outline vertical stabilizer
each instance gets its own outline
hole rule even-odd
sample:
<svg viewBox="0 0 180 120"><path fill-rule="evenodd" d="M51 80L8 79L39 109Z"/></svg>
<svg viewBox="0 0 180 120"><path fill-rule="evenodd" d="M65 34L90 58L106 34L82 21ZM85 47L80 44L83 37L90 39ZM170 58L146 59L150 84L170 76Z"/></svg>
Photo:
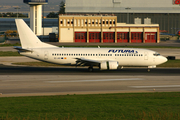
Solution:
<svg viewBox="0 0 180 120"><path fill-rule="evenodd" d="M22 48L26 48L24 49L29 48L53 48L58 46L55 46L41 42L39 39L29 27L24 21L25 20L19 19L17 19L15 20L17 28L19 35Z"/></svg>

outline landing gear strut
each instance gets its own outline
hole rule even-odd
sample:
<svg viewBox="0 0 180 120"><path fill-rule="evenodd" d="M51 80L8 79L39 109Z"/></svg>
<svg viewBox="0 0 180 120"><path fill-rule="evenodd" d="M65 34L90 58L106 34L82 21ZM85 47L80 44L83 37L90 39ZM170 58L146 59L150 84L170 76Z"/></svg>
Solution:
<svg viewBox="0 0 180 120"><path fill-rule="evenodd" d="M90 66L88 69L89 72L93 72L93 66Z"/></svg>

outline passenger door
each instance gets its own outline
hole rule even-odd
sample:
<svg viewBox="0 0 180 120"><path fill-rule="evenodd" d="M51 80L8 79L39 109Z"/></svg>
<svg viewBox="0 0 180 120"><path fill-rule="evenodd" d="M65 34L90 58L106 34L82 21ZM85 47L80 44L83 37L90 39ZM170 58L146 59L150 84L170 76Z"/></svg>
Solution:
<svg viewBox="0 0 180 120"><path fill-rule="evenodd" d="M45 51L44 54L44 60L48 60L48 51Z"/></svg>
<svg viewBox="0 0 180 120"><path fill-rule="evenodd" d="M148 60L148 52L144 52L144 60Z"/></svg>

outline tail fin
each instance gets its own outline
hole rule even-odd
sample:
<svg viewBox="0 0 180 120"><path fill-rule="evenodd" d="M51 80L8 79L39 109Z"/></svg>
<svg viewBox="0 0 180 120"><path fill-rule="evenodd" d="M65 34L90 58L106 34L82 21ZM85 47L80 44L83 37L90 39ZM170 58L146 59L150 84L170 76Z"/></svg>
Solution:
<svg viewBox="0 0 180 120"><path fill-rule="evenodd" d="M41 42L39 39L34 33L28 26L24 21L25 20L19 19L17 19L15 20L17 28L19 34L20 40L22 47L23 48L53 48L58 46L55 46Z"/></svg>

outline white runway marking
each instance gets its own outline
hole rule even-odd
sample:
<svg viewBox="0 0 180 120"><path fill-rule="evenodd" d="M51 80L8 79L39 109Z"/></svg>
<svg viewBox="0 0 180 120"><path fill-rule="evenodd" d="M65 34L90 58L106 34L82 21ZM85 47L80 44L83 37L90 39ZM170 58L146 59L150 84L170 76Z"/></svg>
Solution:
<svg viewBox="0 0 180 120"><path fill-rule="evenodd" d="M175 87L180 87L180 85L164 85L160 86L131 86L129 87L136 88L163 88L170 87L168 88Z"/></svg>
<svg viewBox="0 0 180 120"><path fill-rule="evenodd" d="M64 83L77 82L97 82L110 81L127 81L140 80L144 80L140 78L128 78L126 79L106 79L92 80L80 80L66 81L47 81L45 82L52 83Z"/></svg>

